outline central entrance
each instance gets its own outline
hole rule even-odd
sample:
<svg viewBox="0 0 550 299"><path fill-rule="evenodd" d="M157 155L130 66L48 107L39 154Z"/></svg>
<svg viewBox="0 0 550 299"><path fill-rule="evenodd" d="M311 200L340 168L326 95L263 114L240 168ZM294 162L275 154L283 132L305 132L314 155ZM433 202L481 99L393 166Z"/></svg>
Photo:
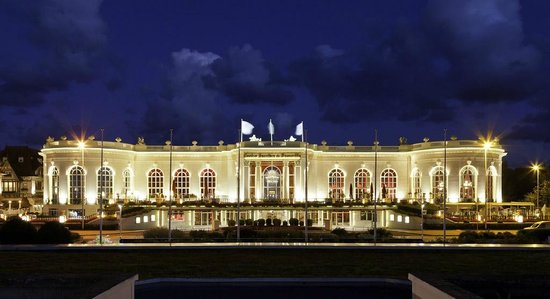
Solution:
<svg viewBox="0 0 550 299"><path fill-rule="evenodd" d="M264 200L279 200L281 197L281 170L277 167L273 165L266 167L263 173L264 192L263 196Z"/></svg>

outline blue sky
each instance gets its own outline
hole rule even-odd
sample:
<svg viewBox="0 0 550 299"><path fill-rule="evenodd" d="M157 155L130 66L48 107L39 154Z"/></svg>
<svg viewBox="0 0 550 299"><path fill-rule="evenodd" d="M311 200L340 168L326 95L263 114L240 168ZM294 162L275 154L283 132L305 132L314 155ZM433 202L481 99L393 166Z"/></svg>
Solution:
<svg viewBox="0 0 550 299"><path fill-rule="evenodd" d="M142 1L2 0L0 4L0 37L4 46L0 48L0 108L2 112L0 141L3 145L26 144L39 148L47 136L97 134L103 127L108 141L120 136L126 142L135 143L139 135L152 145L168 139L170 127L175 131L174 144L190 144L193 139L202 144L215 144L221 139L228 143L236 142L239 119L244 118L256 126L254 134L268 139L267 124L271 118L275 126L275 139L288 139L297 123L304 121L311 143L345 144L348 139L359 145L373 143L373 130L377 128L383 145L397 145L399 136L406 136L410 143L421 142L422 138L443 139L443 130L464 139L475 139L490 132L499 137L510 154L507 160L516 167L536 160L548 162L550 110L547 100L550 94L550 38L546 28L550 28L550 4L545 1L396 1Z"/></svg>

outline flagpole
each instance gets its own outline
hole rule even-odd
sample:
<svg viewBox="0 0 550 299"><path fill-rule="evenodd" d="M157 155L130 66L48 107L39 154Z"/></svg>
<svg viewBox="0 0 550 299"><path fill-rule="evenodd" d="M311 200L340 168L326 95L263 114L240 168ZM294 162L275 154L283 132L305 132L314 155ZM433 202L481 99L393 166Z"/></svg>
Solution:
<svg viewBox="0 0 550 299"><path fill-rule="evenodd" d="M272 119L270 119L269 128L270 133L270 137L271 145L273 145L273 139L274 127L272 123Z"/></svg>
<svg viewBox="0 0 550 299"><path fill-rule="evenodd" d="M171 246L172 238L171 222L172 210L172 185L173 187L172 178L172 151L173 143L172 145L173 139L173 129L170 129L170 141L169 168L169 191L168 195L169 199L168 220L168 239Z"/></svg>
<svg viewBox="0 0 550 299"><path fill-rule="evenodd" d="M105 129L101 128L101 144L100 165L100 226L100 234L99 241L100 245L103 244L103 213L103 198L104 186L103 188L104 182L104 173L103 164L104 156L103 158L104 151L103 153L104 147L104 130Z"/></svg>
<svg viewBox="0 0 550 299"><path fill-rule="evenodd" d="M242 131L243 130L239 130L240 140L241 143L243 140L243 136ZM242 129L243 121L242 117L241 119L240 128Z"/></svg>
<svg viewBox="0 0 550 299"><path fill-rule="evenodd" d="M377 152L379 141L378 143L377 134L378 132L376 128L375 131L375 140L374 144L375 148L375 159L374 172L375 176L374 177L374 198L373 196L374 202L374 215L373 220L374 218L373 226L374 230L373 231L374 242L374 246L376 246L377 236Z"/></svg>
<svg viewBox="0 0 550 299"><path fill-rule="evenodd" d="M237 242L240 242L240 167L241 161L240 163L241 155L240 148L242 143L238 143L237 145L238 149L238 153L237 182ZM239 129L239 133L242 140L242 131L243 130Z"/></svg>
<svg viewBox="0 0 550 299"><path fill-rule="evenodd" d="M446 185L447 177L446 169L447 157L447 130L445 127L444 132L444 178L443 203L443 244L445 247L446 239L446 210L447 192L446 187L447 189L447 183Z"/></svg>
<svg viewBox="0 0 550 299"><path fill-rule="evenodd" d="M304 223L305 227L304 233L305 239L305 243L307 244L309 239L308 236L308 155L307 148L308 150L307 143L307 135L305 139L306 140L305 145L305 197L305 215L304 219L305 219ZM306 135L307 134L307 130L303 130L303 132L302 136Z"/></svg>

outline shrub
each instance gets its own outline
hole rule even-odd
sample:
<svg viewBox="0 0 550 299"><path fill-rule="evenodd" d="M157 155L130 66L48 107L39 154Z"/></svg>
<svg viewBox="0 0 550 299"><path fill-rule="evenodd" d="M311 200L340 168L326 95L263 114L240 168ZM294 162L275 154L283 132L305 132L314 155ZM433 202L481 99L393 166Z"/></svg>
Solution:
<svg viewBox="0 0 550 299"><path fill-rule="evenodd" d="M299 226L304 226L304 221L299 221Z"/></svg>
<svg viewBox="0 0 550 299"><path fill-rule="evenodd" d="M300 221L296 218L290 218L289 220L289 224L292 226L298 226L299 222Z"/></svg>
<svg viewBox="0 0 550 299"><path fill-rule="evenodd" d="M163 241L168 239L168 229L166 228L151 228L153 229L146 230L144 233L144 239L154 239L163 240ZM171 235L172 239L181 239L185 238L185 234L183 231L177 230L172 230L172 231Z"/></svg>
<svg viewBox="0 0 550 299"><path fill-rule="evenodd" d="M288 221L284 220L282 223L283 228L284 227L287 227L288 225Z"/></svg>
<svg viewBox="0 0 550 299"><path fill-rule="evenodd" d="M252 226L253 224L253 223L252 219L246 219L245 221L245 225L248 226Z"/></svg>
<svg viewBox="0 0 550 299"><path fill-rule="evenodd" d="M258 226L261 227L265 226L265 221L266 223L265 219L260 219L256 220L258 221Z"/></svg>
<svg viewBox="0 0 550 299"><path fill-rule="evenodd" d="M308 228L309 226L310 228L313 224L313 219L308 218L307 221Z"/></svg>
<svg viewBox="0 0 550 299"><path fill-rule="evenodd" d="M347 235L347 231L345 229L341 228L335 228L331 233L335 235L340 237L343 236Z"/></svg>
<svg viewBox="0 0 550 299"><path fill-rule="evenodd" d="M56 221L46 223L38 230L36 238L37 243L44 244L66 244L71 243L72 239L71 232L62 224Z"/></svg>
<svg viewBox="0 0 550 299"><path fill-rule="evenodd" d="M271 218L267 218L266 221L266 226L272 226L272 219Z"/></svg>
<svg viewBox="0 0 550 299"><path fill-rule="evenodd" d="M241 220L243 219L239 220L239 224L240 226L244 226L245 224L245 220Z"/></svg>
<svg viewBox="0 0 550 299"><path fill-rule="evenodd" d="M392 238L393 234L392 236L391 232L383 228L377 228L376 233L377 231L377 238ZM375 230L371 229L367 232L371 235L374 235L374 231Z"/></svg>
<svg viewBox="0 0 550 299"><path fill-rule="evenodd" d="M17 217L14 217L9 219L4 223L0 229L0 243L5 244L31 244L35 242L37 232L33 225Z"/></svg>
<svg viewBox="0 0 550 299"><path fill-rule="evenodd" d="M281 219L275 218L277 219L273 219L273 226L281 226Z"/></svg>
<svg viewBox="0 0 550 299"><path fill-rule="evenodd" d="M232 227L236 225L236 221L232 219L231 219L229 220L228 221L228 226Z"/></svg>

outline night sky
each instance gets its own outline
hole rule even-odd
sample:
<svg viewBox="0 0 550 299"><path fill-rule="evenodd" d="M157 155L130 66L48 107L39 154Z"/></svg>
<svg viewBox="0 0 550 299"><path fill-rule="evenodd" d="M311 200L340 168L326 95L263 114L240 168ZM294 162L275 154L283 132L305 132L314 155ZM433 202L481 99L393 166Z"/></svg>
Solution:
<svg viewBox="0 0 550 299"><path fill-rule="evenodd" d="M47 137L99 135L99 128L104 128L106 141L120 136L124 142L135 143L139 135L149 144L160 144L169 138L169 129L174 128L174 145L187 145L196 139L200 144L235 143L241 117L255 125L254 133L265 140L269 138L267 127L270 117L275 125L275 140L288 139L299 122L304 121L310 143L343 144L352 139L356 145L371 145L376 127L382 145L396 145L400 136L406 136L410 143L422 142L422 138L443 139L444 128L460 139L475 139L490 132L499 137L509 154L506 160L513 166L522 166L538 160L550 162L550 48L550 1L493 1L489 0L395 1L252 1L46 0L0 0L0 145L28 145L40 148Z"/></svg>

